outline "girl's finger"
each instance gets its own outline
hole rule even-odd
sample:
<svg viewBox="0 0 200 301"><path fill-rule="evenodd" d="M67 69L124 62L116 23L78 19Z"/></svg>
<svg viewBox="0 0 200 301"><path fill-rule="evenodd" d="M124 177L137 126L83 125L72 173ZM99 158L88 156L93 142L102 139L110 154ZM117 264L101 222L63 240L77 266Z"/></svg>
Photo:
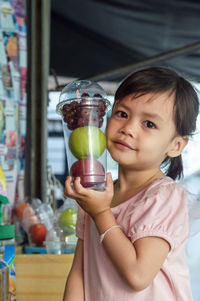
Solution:
<svg viewBox="0 0 200 301"><path fill-rule="evenodd" d="M70 176L68 176L65 182L65 185L64 194L70 197L73 196L75 196L75 193L73 189L71 184L72 182L72 177Z"/></svg>
<svg viewBox="0 0 200 301"><path fill-rule="evenodd" d="M67 176L65 183L66 184L73 182L72 181L72 177L71 176Z"/></svg>
<svg viewBox="0 0 200 301"><path fill-rule="evenodd" d="M106 176L106 191L109 192L113 192L113 183L112 176L110 172L108 172Z"/></svg>
<svg viewBox="0 0 200 301"><path fill-rule="evenodd" d="M75 191L79 194L84 194L85 188L81 185L81 181L80 177L77 177L74 181L74 187Z"/></svg>

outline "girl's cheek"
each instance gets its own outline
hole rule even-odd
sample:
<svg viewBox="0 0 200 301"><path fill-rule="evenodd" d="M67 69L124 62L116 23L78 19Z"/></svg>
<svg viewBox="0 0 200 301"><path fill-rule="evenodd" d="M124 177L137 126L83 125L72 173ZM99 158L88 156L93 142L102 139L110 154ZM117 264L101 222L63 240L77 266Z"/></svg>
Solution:
<svg viewBox="0 0 200 301"><path fill-rule="evenodd" d="M105 129L105 134L107 138L108 128L108 122Z"/></svg>
<svg viewBox="0 0 200 301"><path fill-rule="evenodd" d="M111 123L110 119L109 119L106 126L105 133L107 135L110 129L110 123Z"/></svg>

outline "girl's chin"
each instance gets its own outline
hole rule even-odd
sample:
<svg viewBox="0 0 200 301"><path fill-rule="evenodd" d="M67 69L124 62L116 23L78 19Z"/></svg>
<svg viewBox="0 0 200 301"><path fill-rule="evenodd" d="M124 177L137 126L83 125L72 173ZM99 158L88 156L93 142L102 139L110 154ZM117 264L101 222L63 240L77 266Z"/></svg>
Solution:
<svg viewBox="0 0 200 301"><path fill-rule="evenodd" d="M123 156L119 155L116 154L112 156L112 153L111 155L112 159L120 165L129 166L133 163L131 162L130 161L127 157L128 156L121 157Z"/></svg>

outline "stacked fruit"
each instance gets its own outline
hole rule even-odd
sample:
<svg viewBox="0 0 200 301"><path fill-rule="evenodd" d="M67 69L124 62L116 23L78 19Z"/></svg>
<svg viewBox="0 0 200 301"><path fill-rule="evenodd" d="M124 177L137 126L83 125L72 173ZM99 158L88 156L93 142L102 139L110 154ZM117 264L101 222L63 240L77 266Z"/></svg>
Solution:
<svg viewBox="0 0 200 301"><path fill-rule="evenodd" d="M85 93L84 92L81 96L81 100L80 102L74 101L73 102L64 104L62 108L62 113L64 122L67 124L68 129L73 130L79 127L90 125L92 125L96 126L100 128L102 126L103 122L103 117L105 114L106 106L100 94L96 94L92 97L95 97L96 99L93 105L90 100L88 102L89 96L89 94ZM92 110L92 115L91 113Z"/></svg>
<svg viewBox="0 0 200 301"><path fill-rule="evenodd" d="M81 179L81 184L85 187L92 187L104 183L105 177L105 170L103 165L97 160L104 152L106 145L106 141L104 133L100 128L103 123L103 117L106 111L106 105L101 95L96 93L92 98L86 93L82 93L80 102L74 101L64 104L62 108L63 121L67 124L68 129L72 131L69 138L69 147L72 153L78 160L71 166L70 173L73 178L80 177Z"/></svg>

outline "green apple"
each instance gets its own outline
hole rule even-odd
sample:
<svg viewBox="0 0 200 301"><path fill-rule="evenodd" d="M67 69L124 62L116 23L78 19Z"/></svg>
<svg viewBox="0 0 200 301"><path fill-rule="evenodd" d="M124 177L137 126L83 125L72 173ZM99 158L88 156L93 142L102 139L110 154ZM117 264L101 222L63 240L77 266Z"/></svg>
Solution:
<svg viewBox="0 0 200 301"><path fill-rule="evenodd" d="M98 128L94 126L83 126L85 127L80 127L75 129L71 134L69 140L69 147L72 153L76 158L80 159L84 159L90 156L93 157L97 158L101 156L105 149L106 145L106 139L104 133Z"/></svg>
<svg viewBox="0 0 200 301"><path fill-rule="evenodd" d="M74 226L76 225L77 217L77 210L75 210L72 208L68 208L64 210L63 210L59 217L59 224L61 227L70 226Z"/></svg>

